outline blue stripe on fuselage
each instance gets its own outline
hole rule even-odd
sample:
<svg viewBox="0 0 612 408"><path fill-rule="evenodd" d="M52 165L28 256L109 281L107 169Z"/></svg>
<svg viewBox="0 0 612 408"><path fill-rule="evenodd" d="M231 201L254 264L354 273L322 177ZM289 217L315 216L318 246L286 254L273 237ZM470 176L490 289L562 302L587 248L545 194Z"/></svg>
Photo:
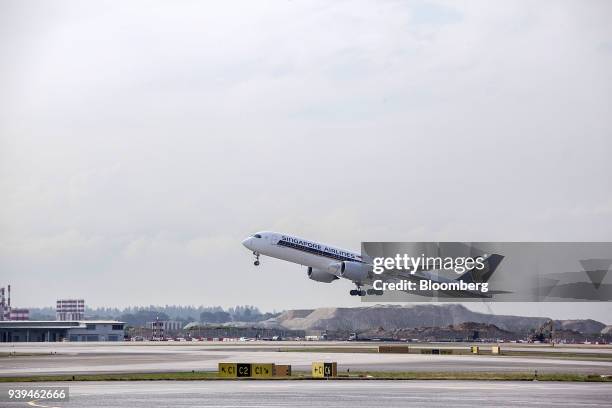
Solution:
<svg viewBox="0 0 612 408"><path fill-rule="evenodd" d="M361 263L365 263L363 261L355 257L355 258L338 254L331 252L325 251L318 248L320 246L316 245L307 246L281 239L277 243L277 245L298 250L312 254L340 261L349 261Z"/></svg>

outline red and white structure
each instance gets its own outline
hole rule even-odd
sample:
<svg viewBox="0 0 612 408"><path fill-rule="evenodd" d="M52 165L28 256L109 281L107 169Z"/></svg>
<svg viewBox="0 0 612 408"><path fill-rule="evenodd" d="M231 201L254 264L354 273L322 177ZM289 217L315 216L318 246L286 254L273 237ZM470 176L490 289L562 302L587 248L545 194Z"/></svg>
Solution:
<svg viewBox="0 0 612 408"><path fill-rule="evenodd" d="M79 321L84 320L85 303L84 299L61 299L56 301L56 320L63 321Z"/></svg>
<svg viewBox="0 0 612 408"><path fill-rule="evenodd" d="M0 287L0 321L29 320L29 310L22 308L11 308L11 287L9 284L7 287L8 291L6 292L4 287Z"/></svg>
<svg viewBox="0 0 612 408"><path fill-rule="evenodd" d="M7 320L16 321L25 321L29 320L29 309L19 308L11 308L10 312L9 313L9 319Z"/></svg>

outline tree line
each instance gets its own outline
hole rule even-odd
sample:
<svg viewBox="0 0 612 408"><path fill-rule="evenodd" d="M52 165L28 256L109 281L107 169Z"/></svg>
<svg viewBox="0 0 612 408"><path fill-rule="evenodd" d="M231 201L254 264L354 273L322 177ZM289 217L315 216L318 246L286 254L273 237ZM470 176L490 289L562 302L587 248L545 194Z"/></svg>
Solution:
<svg viewBox="0 0 612 408"><path fill-rule="evenodd" d="M122 321L131 326L143 326L148 322L156 320L177 320L186 323L192 322L213 323L242 322L260 322L278 316L281 312L261 312L256 306L248 305L240 305L225 309L219 306L207 307L201 306L197 307L193 306L169 305L161 306L155 305L147 306L134 306L121 309L117 308L101 307L93 308L87 307L85 311L85 319L92 320L101 320L105 319ZM30 320L55 320L55 311L52 307L45 308L30 308Z"/></svg>

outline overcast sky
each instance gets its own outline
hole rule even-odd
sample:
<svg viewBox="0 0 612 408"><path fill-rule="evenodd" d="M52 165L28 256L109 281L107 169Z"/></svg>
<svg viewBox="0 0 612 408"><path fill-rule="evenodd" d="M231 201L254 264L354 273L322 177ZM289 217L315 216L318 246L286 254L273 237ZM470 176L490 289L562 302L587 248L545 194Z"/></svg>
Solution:
<svg viewBox="0 0 612 408"><path fill-rule="evenodd" d="M612 2L604 1L441 2L437 1L252 1L205 2L101 1L0 1L0 285L12 284L14 306L52 306L58 297L82 297L92 306L153 304L256 305L264 310L326 306L359 306L359 300L348 296L349 282L317 283L307 279L305 268L266 257L257 269L240 241L257 230L278 230L356 250L362 241L535 241L612 240ZM610 304L492 304L494 312L567 317L592 317L612 324Z"/></svg>

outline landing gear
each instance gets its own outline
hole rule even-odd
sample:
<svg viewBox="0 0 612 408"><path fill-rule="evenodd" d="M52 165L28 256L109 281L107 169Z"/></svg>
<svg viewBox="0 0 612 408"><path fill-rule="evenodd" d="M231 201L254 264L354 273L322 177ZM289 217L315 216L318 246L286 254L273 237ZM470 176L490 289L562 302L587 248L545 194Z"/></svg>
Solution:
<svg viewBox="0 0 612 408"><path fill-rule="evenodd" d="M349 292L351 296L362 296L362 297L367 295L374 296L379 296L383 295L383 291L381 290L369 289L366 290L362 289L362 285L356 283L357 289L354 289Z"/></svg>
<svg viewBox="0 0 612 408"><path fill-rule="evenodd" d="M366 291L362 289L361 290L362 285L356 283L357 289L350 290L349 294L352 296L364 296L366 295Z"/></svg>
<svg viewBox="0 0 612 408"><path fill-rule="evenodd" d="M254 265L257 266L261 265L259 260L260 254L258 252L254 251L253 254L255 257Z"/></svg>

